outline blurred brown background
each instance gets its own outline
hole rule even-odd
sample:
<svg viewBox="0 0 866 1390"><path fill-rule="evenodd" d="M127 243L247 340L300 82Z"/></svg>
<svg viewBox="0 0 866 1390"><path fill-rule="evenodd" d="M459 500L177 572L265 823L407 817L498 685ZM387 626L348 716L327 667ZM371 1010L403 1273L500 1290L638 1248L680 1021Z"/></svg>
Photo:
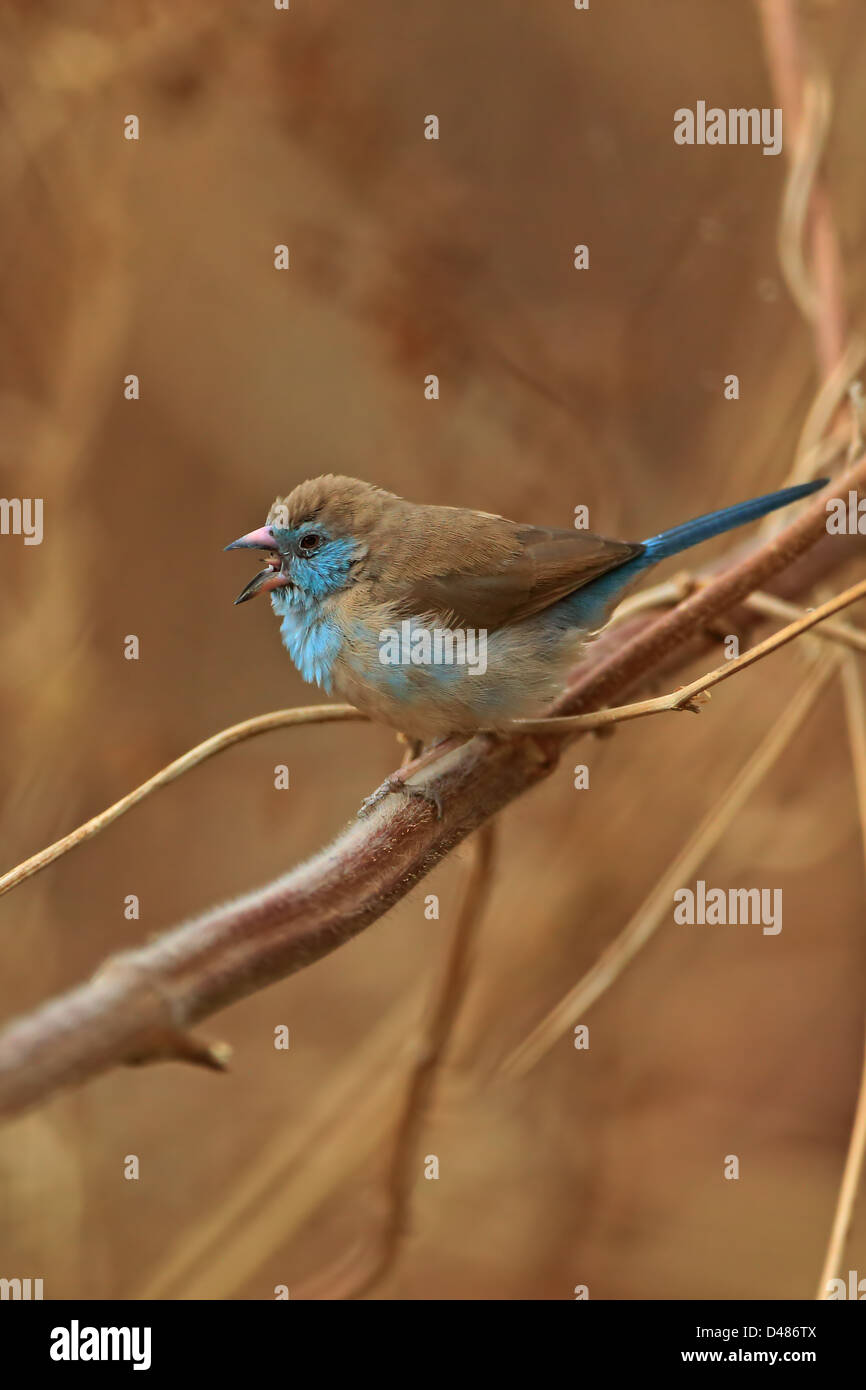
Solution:
<svg viewBox="0 0 866 1390"><path fill-rule="evenodd" d="M231 606L253 569L221 546L263 520L273 496L322 471L354 474L409 496L564 526L583 502L596 529L631 539L780 484L816 385L811 341L779 277L774 237L786 162L752 148L686 149L673 144L673 111L681 105L773 106L755 11L747 0L619 0L578 14L566 0L295 2L287 15L260 3L65 3L0 9L0 297L0 495L45 498L44 545L0 538L0 816L3 869L76 825L201 738L242 717L311 699L281 649L269 605ZM803 652L789 649L723 687L703 717L637 723L590 744L502 817L496 885L458 1034L421 1146L412 1232L382 1298L568 1298L584 1282L593 1298L811 1297L820 1268L853 1112L863 1044L863 863L841 702L835 686L700 872L710 885L783 888L784 929L663 927L589 1018L591 1049L576 1053L568 1038L523 1082L498 1080L496 1066L612 940L771 726L804 675ZM319 1275L378 1223L384 1140L411 1037L466 879L466 851L454 855L386 918L320 964L209 1021L201 1031L236 1049L226 1077L175 1066L116 1071L0 1131L0 1275L43 1277L46 1296L267 1298ZM390 731L349 725L267 736L206 765L0 903L2 1016L10 1016L87 977L110 954L282 871L328 842L400 756ZM861 324L866 254L866 9L842 0L805 9L836 94L828 173L845 258L851 319ZM866 1213L859 1211L845 1264L866 1274ZM572 789L573 762L591 764L591 791ZM571 269L576 242L591 246L590 272ZM725 1154L740 1155L741 1181L723 1181ZM273 246L289 244L291 271L273 270ZM425 1153L440 1156L439 1182L420 1176ZM292 789L274 790L273 766L286 761ZM438 373L442 399L424 401L423 378ZM723 400L726 373L739 374L741 400ZM140 116L140 141L121 138L126 114ZM128 372L141 377L141 400L122 399ZM123 1180L125 1155L140 1156L141 1180ZM273 1050L278 1023L291 1027L291 1051ZM423 917L428 892L441 894L440 921ZM138 634L142 659L123 660L123 639ZM422 139L428 113L441 119L439 143ZM127 894L140 896L141 920L124 920Z"/></svg>

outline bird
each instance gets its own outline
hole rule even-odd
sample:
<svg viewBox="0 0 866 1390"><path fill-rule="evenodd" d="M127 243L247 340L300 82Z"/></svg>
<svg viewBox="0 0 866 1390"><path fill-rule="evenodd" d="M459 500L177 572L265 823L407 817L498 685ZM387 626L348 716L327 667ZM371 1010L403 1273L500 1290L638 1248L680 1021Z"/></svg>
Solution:
<svg viewBox="0 0 866 1390"><path fill-rule="evenodd" d="M561 691L567 674L633 583L656 563L824 488L826 478L792 486L697 517L638 542L610 539L583 529L562 529L517 523L495 514L456 507L413 503L364 480L330 474L306 480L272 504L265 524L230 543L225 549L262 549L268 561L236 598L237 605L268 592L285 648L303 679L351 703L372 719L395 728L415 746L432 746L453 736L504 730L513 719L539 717Z"/></svg>

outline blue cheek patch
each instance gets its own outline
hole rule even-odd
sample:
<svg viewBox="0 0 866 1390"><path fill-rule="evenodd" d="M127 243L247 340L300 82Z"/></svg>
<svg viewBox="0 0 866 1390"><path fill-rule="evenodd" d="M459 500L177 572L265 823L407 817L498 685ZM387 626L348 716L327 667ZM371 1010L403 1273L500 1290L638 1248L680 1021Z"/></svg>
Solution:
<svg viewBox="0 0 866 1390"><path fill-rule="evenodd" d="M281 620L281 635L283 644L303 679L308 683L314 683L330 694L333 686L333 668L343 645L342 633L334 621L322 611L322 602L345 587L357 546L354 537L327 540L318 551L308 557L293 555L288 568L294 587L273 590L271 597L272 607ZM295 532L284 531L279 538L284 554L296 538Z"/></svg>
<svg viewBox="0 0 866 1390"><path fill-rule="evenodd" d="M320 550L309 557L293 557L290 569L290 577L308 599L319 601L344 588L357 547L357 541L351 537L327 540Z"/></svg>

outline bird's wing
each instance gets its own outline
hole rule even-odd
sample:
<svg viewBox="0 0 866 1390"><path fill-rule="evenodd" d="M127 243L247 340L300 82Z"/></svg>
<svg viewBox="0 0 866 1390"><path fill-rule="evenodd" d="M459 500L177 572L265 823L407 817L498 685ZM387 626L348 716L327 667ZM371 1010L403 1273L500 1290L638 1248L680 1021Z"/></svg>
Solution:
<svg viewBox="0 0 866 1390"><path fill-rule="evenodd" d="M643 545L610 540L589 532L516 525L494 518L509 529L508 544L495 547L467 544L464 555L451 567L438 573L431 564L408 587L404 584L395 608L400 618L429 613L445 624L491 630L532 616L601 575L643 552Z"/></svg>

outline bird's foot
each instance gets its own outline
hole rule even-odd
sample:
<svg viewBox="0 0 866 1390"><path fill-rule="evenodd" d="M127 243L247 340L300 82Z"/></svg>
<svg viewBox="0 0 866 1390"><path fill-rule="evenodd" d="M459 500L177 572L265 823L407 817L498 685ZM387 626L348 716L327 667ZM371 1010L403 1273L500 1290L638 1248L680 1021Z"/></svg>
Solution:
<svg viewBox="0 0 866 1390"><path fill-rule="evenodd" d="M396 736L398 742L404 745L405 749L402 762L403 766L416 760L421 755L423 748L423 741L405 734L398 732Z"/></svg>
<svg viewBox="0 0 866 1390"><path fill-rule="evenodd" d="M548 771L553 769L559 761L562 751L561 741L543 734L526 735L526 740L537 754L539 759L539 765L543 771Z"/></svg>
<svg viewBox="0 0 866 1390"><path fill-rule="evenodd" d="M376 790L365 799L358 811L359 818L367 815L389 795L393 793L402 793L411 799L421 800L434 806L437 820L442 820L443 810L441 801L436 791L426 787L409 784L396 773L386 779Z"/></svg>
<svg viewBox="0 0 866 1390"><path fill-rule="evenodd" d="M358 813L359 818L365 816L390 794L401 792L410 798L424 801L435 808L437 820L443 817L442 803L438 793L426 786L409 784L408 779L465 741L465 736L453 735L440 738L424 751L404 761L399 770L387 778L362 804ZM418 743L414 740L405 740L408 744L407 753L413 752Z"/></svg>

